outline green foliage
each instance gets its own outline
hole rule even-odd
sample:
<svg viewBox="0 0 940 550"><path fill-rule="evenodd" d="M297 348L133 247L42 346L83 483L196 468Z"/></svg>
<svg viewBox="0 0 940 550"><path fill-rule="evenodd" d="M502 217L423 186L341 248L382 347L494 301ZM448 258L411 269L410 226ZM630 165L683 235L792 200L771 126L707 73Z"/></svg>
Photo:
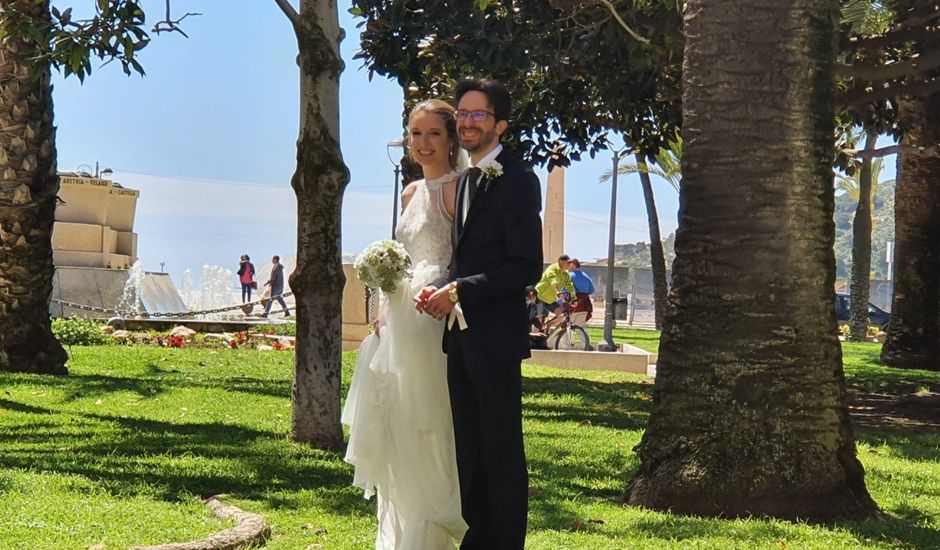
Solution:
<svg viewBox="0 0 940 550"><path fill-rule="evenodd" d="M842 23L850 28L853 33L861 35L871 35L880 34L889 30L895 18L894 13L886 6L884 2L872 0L844 0L841 7Z"/></svg>
<svg viewBox="0 0 940 550"><path fill-rule="evenodd" d="M600 3L559 0L479 1L458 10L452 3L411 0L354 0L354 9L363 17L361 50L355 58L363 60L371 73L395 78L405 90L407 102L451 95L456 81L471 74L498 78L509 86L517 109L510 123L508 144L532 162L564 165L586 152L592 156L608 147L608 132L621 133L632 146L651 156L664 147L681 123L681 57L684 43L678 4L670 0L617 3L618 15L650 42L635 41Z"/></svg>
<svg viewBox="0 0 940 550"><path fill-rule="evenodd" d="M654 156L652 162L647 162L645 166L630 162L626 162L618 168L618 174L633 174L643 172L659 177L669 183L678 194L682 178L681 163L683 144L681 136L677 131L674 137L668 141L668 147L660 149ZM601 182L610 180L612 176L612 170L606 170L600 178Z"/></svg>
<svg viewBox="0 0 940 550"><path fill-rule="evenodd" d="M105 343L110 339L101 332L102 324L89 319L77 318L58 318L52 320L52 330L53 334L59 342L65 345L100 345Z"/></svg>
<svg viewBox="0 0 940 550"><path fill-rule="evenodd" d="M253 332L258 332L266 334L273 334L283 336L289 336L296 337L296 323L290 322L292 323L285 323L273 324L258 326L252 328Z"/></svg>
<svg viewBox="0 0 940 550"><path fill-rule="evenodd" d="M199 503L201 497L221 492L234 494L230 501L247 511L262 514L276 529L265 549L278 550L319 547L343 549L368 548L375 544L375 503L351 485L352 470L339 453L318 451L289 440L292 354L240 350L228 356L211 350L106 346L74 349L68 378L0 373L0 437L5 441L0 460L0 548L76 550L93 547L122 548L196 539L229 527ZM681 516L627 506L623 502L624 487L639 465L634 450L648 419L653 385L643 376L617 372L560 370L525 365L523 385L523 412L531 490L528 550L640 548L673 549L725 549L940 548L940 439L935 432L902 427L856 428L860 459L865 466L867 487L892 520L821 525L757 519L724 520ZM848 386L853 390L899 395L920 389L940 390L940 374L878 367L876 362L880 345L844 344ZM654 352L659 332L617 329L617 336ZM343 355L344 395L347 390L355 353Z"/></svg>
<svg viewBox="0 0 940 550"><path fill-rule="evenodd" d="M632 248L632 252L621 252L623 248L619 249L615 264L617 266L650 269L652 263L651 254L651 250L646 242L641 241L636 243ZM663 249L666 269L670 269L675 258L675 233L671 233L667 238L662 240Z"/></svg>
<svg viewBox="0 0 940 550"><path fill-rule="evenodd" d="M35 18L29 11L19 9L22 3L8 2L0 9L0 37L18 36L27 38L36 48L31 56L38 60L46 60L54 67L61 70L66 77L73 74L83 81L92 71L92 57L107 61L116 60L121 63L124 73L130 75L132 71L144 75L144 70L134 55L148 45L150 38L144 29L145 19L144 11L136 0L98 0L94 3L94 15L85 19L74 18L72 7L60 11L55 5L51 9L51 21L44 17ZM43 63L36 63L34 67L41 70Z"/></svg>
<svg viewBox="0 0 940 550"><path fill-rule="evenodd" d="M895 183L893 179L880 182L872 198L872 219L873 223L871 261L871 278L884 280L888 278L887 243L895 240L894 207L894 197ZM840 193L835 196L834 218L836 229L834 250L836 258L837 277L846 278L850 276L852 261L853 223L857 202L849 193Z"/></svg>

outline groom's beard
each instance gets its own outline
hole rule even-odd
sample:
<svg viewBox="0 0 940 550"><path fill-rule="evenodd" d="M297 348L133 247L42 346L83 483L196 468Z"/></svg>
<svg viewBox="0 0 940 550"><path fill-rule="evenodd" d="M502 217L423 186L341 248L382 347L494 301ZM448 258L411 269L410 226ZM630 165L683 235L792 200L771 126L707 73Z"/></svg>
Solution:
<svg viewBox="0 0 940 550"><path fill-rule="evenodd" d="M496 130L494 128L489 131L480 130L479 139L472 141L467 141L460 137L460 145L469 153L473 153L480 150L485 150L494 144L497 138Z"/></svg>

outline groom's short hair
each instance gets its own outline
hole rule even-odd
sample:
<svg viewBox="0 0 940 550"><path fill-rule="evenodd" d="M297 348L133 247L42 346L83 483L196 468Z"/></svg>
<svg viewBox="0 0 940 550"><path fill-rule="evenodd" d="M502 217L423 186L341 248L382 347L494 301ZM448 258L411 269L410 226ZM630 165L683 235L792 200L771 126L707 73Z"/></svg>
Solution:
<svg viewBox="0 0 940 550"><path fill-rule="evenodd" d="M507 88L498 80L485 78L467 78L458 83L455 92L455 100L459 104L460 100L467 92L478 91L486 95L493 109L494 115L496 121L504 120L508 121L511 114L511 95Z"/></svg>

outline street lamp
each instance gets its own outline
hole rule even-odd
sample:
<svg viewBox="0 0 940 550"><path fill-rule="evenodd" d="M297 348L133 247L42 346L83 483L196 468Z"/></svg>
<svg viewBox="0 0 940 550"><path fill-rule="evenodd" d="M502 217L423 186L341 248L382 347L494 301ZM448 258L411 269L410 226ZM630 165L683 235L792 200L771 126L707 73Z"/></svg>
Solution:
<svg viewBox="0 0 940 550"><path fill-rule="evenodd" d="M109 176L113 174L113 170L110 168L105 168L101 169L97 160L95 166L94 173L93 177L98 178L104 176ZM92 177L91 170L91 166L83 164L78 166L77 170L79 174L84 177Z"/></svg>
<svg viewBox="0 0 940 550"><path fill-rule="evenodd" d="M404 150L405 144L403 139L396 139L388 142L386 150L388 158L394 167L394 186L393 203L392 226L392 240L394 240L397 226L398 210L398 192L401 169L400 163L393 159L389 150L394 147Z"/></svg>
<svg viewBox="0 0 940 550"><path fill-rule="evenodd" d="M614 323L613 285L615 270L615 242L617 191L618 182L619 162L629 147L625 146L612 151L612 161L613 165L610 210L607 268L607 276L605 292L605 306L603 342L599 343L597 347L598 351L613 352L619 350L613 340L612 332Z"/></svg>

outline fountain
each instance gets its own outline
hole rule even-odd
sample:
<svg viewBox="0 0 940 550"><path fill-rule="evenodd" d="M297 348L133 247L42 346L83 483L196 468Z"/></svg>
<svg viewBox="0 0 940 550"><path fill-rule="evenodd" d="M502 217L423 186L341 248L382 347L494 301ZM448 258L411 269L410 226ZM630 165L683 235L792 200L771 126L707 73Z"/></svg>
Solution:
<svg viewBox="0 0 940 550"><path fill-rule="evenodd" d="M193 282L193 275L190 269L186 269L181 276L182 289L181 296L188 309L192 311L197 311L220 308L236 305L234 291L231 285L234 277L233 271L218 266L205 264L202 268L199 280L199 287L197 291ZM199 319L211 319L216 320L234 316L241 317L240 310L232 310L231 312L207 314L195 316Z"/></svg>
<svg viewBox="0 0 940 550"><path fill-rule="evenodd" d="M125 283L121 298L115 309L121 316L139 316L144 312L141 297L141 289L145 273L141 261L137 259L128 272L128 278Z"/></svg>

